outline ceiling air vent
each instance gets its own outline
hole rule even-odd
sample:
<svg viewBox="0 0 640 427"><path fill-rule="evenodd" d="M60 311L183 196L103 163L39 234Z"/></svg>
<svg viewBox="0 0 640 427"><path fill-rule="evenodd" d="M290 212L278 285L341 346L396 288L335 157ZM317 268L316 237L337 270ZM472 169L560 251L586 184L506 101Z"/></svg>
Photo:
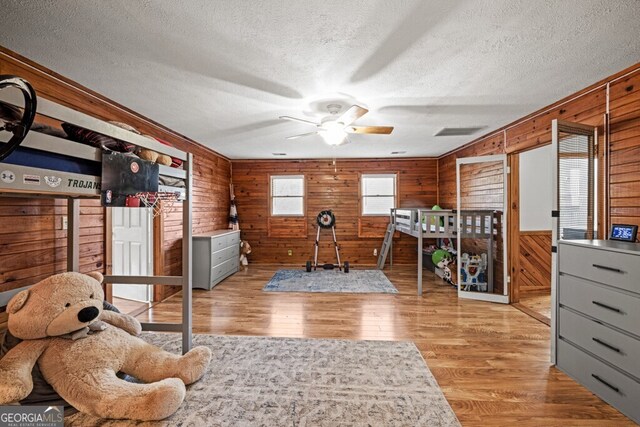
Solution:
<svg viewBox="0 0 640 427"><path fill-rule="evenodd" d="M485 127L471 127L461 128L445 127L433 135L436 136L468 136L472 135Z"/></svg>

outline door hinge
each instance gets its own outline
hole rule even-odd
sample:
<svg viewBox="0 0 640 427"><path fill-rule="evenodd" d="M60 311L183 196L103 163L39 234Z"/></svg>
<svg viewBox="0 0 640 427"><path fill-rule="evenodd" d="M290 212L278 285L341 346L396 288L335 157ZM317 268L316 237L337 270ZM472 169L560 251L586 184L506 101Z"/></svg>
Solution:
<svg viewBox="0 0 640 427"><path fill-rule="evenodd" d="M507 277L507 283L511 283L511 277L509 274Z"/></svg>
<svg viewBox="0 0 640 427"><path fill-rule="evenodd" d="M511 168L512 167L508 166L506 168L506 173L509 174L511 173Z"/></svg>

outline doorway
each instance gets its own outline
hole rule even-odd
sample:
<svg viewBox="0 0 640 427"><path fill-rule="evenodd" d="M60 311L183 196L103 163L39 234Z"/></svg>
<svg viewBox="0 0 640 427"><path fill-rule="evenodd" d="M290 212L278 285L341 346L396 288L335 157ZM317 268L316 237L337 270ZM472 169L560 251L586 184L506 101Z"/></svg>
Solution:
<svg viewBox="0 0 640 427"><path fill-rule="evenodd" d="M550 325L551 311L551 255L552 223L550 213L552 209L552 168L553 154L551 145L547 145L517 154L519 164L518 177L514 177L519 182L519 219L518 254L518 260L519 272L516 276L519 289L519 299L518 308L545 324Z"/></svg>
<svg viewBox="0 0 640 427"><path fill-rule="evenodd" d="M111 241L112 275L153 275L153 245L152 208L135 208L113 207L111 211ZM115 305L126 306L126 311L137 305L146 305L152 301L152 285L144 285L112 284L112 293Z"/></svg>
<svg viewBox="0 0 640 427"><path fill-rule="evenodd" d="M460 158L456 160L457 198L457 279L458 297L509 304L509 292L507 268L507 243L508 172L506 155L491 155L478 157Z"/></svg>

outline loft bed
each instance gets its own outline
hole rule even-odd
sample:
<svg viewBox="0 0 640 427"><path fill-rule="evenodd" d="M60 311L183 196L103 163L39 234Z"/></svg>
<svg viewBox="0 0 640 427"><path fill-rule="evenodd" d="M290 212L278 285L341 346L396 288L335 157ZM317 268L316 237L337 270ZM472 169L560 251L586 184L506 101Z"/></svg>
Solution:
<svg viewBox="0 0 640 427"><path fill-rule="evenodd" d="M183 204L182 276L137 276L105 275L104 283L179 286L182 290L182 321L178 323L142 323L143 330L182 332L182 350L185 354L192 346L192 180L192 154L123 128L42 98L37 98L37 116L34 123L29 123L26 136L15 150L0 162L0 196L68 199L67 271L79 271L80 211L80 200L105 197L101 192L101 165L104 149L69 139L60 129L49 123L65 123L127 145L170 156L174 167L158 165L158 193L163 192L174 195L174 200ZM26 112L29 108L16 92L5 90L0 92L0 112L7 107ZM0 308L6 306L11 297L27 287L0 292ZM8 117L0 117L0 125L7 129ZM6 144L0 144L1 149L12 143Z"/></svg>
<svg viewBox="0 0 640 427"><path fill-rule="evenodd" d="M486 239L487 243L488 259L492 260L493 241L500 227L502 212L493 210L464 210L460 211L452 210L434 210L430 208L395 208L390 211L390 222L392 229L417 238L418 258L418 274L417 293L422 297L422 273L423 263L422 252L424 239L455 239L458 235L457 219L459 214L462 227L461 238ZM487 267L488 283L493 284L493 262L489 262ZM393 264L392 256L389 263Z"/></svg>

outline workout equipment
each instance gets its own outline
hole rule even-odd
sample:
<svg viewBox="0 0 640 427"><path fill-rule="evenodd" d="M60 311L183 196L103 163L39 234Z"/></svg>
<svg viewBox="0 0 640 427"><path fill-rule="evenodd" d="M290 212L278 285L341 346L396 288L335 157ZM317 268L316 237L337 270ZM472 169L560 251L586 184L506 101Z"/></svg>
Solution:
<svg viewBox="0 0 640 427"><path fill-rule="evenodd" d="M332 229L333 240L337 259L337 264L330 264L326 263L320 266L326 270L337 268L345 273L349 273L349 262L346 260L342 266L339 253L339 246L336 239L335 224L336 220L334 215L331 210L322 210L317 216L316 221L318 226L317 231L317 235L315 243L314 259L312 264L311 260L306 262L306 271L308 272L315 271L318 266L318 253L320 234L320 229Z"/></svg>
<svg viewBox="0 0 640 427"><path fill-rule="evenodd" d="M20 121L8 122L0 130L5 130L14 134L7 143L0 147L0 161L2 161L7 157L19 146L26 136L33 123L35 117L37 106L37 98L33 87L25 80L16 76L6 75L0 75L0 89L11 87L19 89L22 93L25 101L23 114Z"/></svg>

